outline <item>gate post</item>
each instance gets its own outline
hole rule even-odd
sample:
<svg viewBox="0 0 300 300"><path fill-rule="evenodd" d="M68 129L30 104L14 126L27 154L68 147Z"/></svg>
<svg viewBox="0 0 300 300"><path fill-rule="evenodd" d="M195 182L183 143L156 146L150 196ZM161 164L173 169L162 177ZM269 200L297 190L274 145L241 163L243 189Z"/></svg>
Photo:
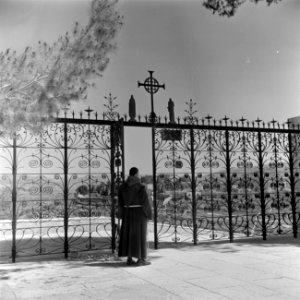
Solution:
<svg viewBox="0 0 300 300"><path fill-rule="evenodd" d="M158 242L157 223L157 184L156 165L155 146L155 124L153 121L152 126L152 159L153 179L153 196L154 216L154 248L157 249L158 249Z"/></svg>
<svg viewBox="0 0 300 300"><path fill-rule="evenodd" d="M288 133L288 138L289 156L289 160L290 176L291 196L292 216L293 228L293 232L294 238L297 238L297 228L296 209L295 189L294 166L293 147L292 141L292 137L291 133Z"/></svg>
<svg viewBox="0 0 300 300"><path fill-rule="evenodd" d="M264 187L265 183L264 183L263 164L262 145L261 132L258 132L258 147L259 155L258 159L259 167L259 173L260 193L261 204L262 224L262 228L263 240L266 240L267 232L266 232L265 213L265 202Z"/></svg>
<svg viewBox="0 0 300 300"><path fill-rule="evenodd" d="M17 133L13 133L13 152L12 173L13 177L12 196L12 262L15 263L16 261L16 252L17 254L16 245L16 222L17 224L16 216L16 212L17 192L17 185L16 187L17 181L17 155L16 134Z"/></svg>
<svg viewBox="0 0 300 300"><path fill-rule="evenodd" d="M229 234L230 242L233 242L233 237L232 218L232 187L231 180L230 163L230 159L229 138L229 134L228 130L225 131L226 149L226 170L227 176L226 174L227 193L227 198L228 196L227 203L228 207L229 227Z"/></svg>
<svg viewBox="0 0 300 300"><path fill-rule="evenodd" d="M111 179L111 221L112 239L111 241L112 253L114 253L116 249L116 232L117 228L115 222L115 211L116 203L115 199L117 195L116 194L116 190L119 190L119 185L120 187L121 182L124 182L124 167L125 169L124 162L124 132L123 119L118 120L120 121L114 123L111 127L110 133L111 147L111 159L110 163ZM115 167L117 167L117 172L115 172ZM118 218L118 226L120 225ZM121 166L121 171L119 170Z"/></svg>
<svg viewBox="0 0 300 300"><path fill-rule="evenodd" d="M190 130L191 158L191 179L192 199L192 211L193 231L193 237L194 245L197 245L197 234L198 230L197 225L197 210L196 195L196 191L195 172L195 166L194 147L194 132L192 128Z"/></svg>
<svg viewBox="0 0 300 300"><path fill-rule="evenodd" d="M67 128L67 123L65 120L64 125L64 250L65 258L68 258L69 247L68 240L68 192L69 194L68 185L68 138L67 133L68 135Z"/></svg>
<svg viewBox="0 0 300 300"><path fill-rule="evenodd" d="M112 253L114 253L116 246L116 240L115 242L116 236L116 232L114 219L115 211L115 181L116 177L115 170L115 143L116 129L116 125L114 124L112 125L111 126L110 134L111 148L111 159L110 163L111 181L111 202L112 207L111 212L111 216L112 236L111 245L112 249Z"/></svg>

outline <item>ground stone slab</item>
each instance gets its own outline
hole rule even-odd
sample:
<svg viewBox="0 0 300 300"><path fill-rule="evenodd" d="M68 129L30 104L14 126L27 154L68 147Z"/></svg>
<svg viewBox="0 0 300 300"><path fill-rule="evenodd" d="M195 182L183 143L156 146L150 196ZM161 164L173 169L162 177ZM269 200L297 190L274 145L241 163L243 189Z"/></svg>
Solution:
<svg viewBox="0 0 300 300"><path fill-rule="evenodd" d="M269 300L300 299L300 239L295 239L291 237L285 237L264 241L259 239L233 243L223 242L194 246L176 247L165 247L159 250L149 249L149 259L152 264L148 266L138 267L127 267L125 258L121 259L113 255L87 254L74 255L69 259L24 261L13 264L9 263L0 264L0 300L17 300L47 300L102 299L106 300L128 299L132 300L149 299L165 299L178 300L182 299L229 300L264 299Z"/></svg>

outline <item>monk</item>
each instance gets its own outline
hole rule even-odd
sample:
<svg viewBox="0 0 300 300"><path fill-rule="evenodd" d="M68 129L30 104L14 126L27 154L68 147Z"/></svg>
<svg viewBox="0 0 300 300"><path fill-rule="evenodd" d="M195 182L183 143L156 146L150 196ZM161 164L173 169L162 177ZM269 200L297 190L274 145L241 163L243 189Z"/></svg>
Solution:
<svg viewBox="0 0 300 300"><path fill-rule="evenodd" d="M120 186L118 198L118 208L119 216L122 220L122 222L120 234L119 249L118 253L120 257L127 257L127 265L143 266L151 264L146 260L147 256L147 221L152 218L152 210L145 186L140 182L139 171L136 167L130 168L129 176L125 183ZM135 257L137 261L133 260Z"/></svg>

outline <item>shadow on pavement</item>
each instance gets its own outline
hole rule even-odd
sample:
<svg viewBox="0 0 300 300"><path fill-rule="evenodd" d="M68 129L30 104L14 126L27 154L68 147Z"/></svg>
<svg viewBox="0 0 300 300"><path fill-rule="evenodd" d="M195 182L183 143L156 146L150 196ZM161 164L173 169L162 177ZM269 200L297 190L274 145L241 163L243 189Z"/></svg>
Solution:
<svg viewBox="0 0 300 300"><path fill-rule="evenodd" d="M199 241L197 245L191 243L183 242L159 242L157 250L170 248L182 250L189 250L201 251L201 249L212 250L220 252L235 252L240 251L239 248L244 247L251 246L249 245L264 247L272 247L281 246L286 247L293 246L300 247L300 238L289 237L283 236L278 236L274 237L270 237L266 240L264 240L260 237L254 238L252 237L234 240L231 244L228 240ZM154 242L149 242L150 249L154 249Z"/></svg>
<svg viewBox="0 0 300 300"><path fill-rule="evenodd" d="M36 264L35 262L35 265L33 267L27 266L23 268L19 268L16 264L12 264L10 263L5 266L9 266L9 268L1 269L0 270L0 282L3 280L9 280L13 273L19 273L25 271L30 271L40 269L46 267L42 265L43 263L44 262L39 262Z"/></svg>
<svg viewBox="0 0 300 300"><path fill-rule="evenodd" d="M128 266L126 262L126 258L122 260L120 258L116 258L116 260L104 261L83 261L83 263L85 266L98 267L119 268L120 267L133 268L138 267L134 265L130 266ZM150 262L159 258L161 258L161 256L152 256L148 259Z"/></svg>
<svg viewBox="0 0 300 300"><path fill-rule="evenodd" d="M125 261L119 261L113 262L115 261L103 262L99 262L95 261L93 262L83 262L85 266L95 267L99 267L103 268L103 267L107 268L111 268L130 267L129 265L128 267Z"/></svg>
<svg viewBox="0 0 300 300"><path fill-rule="evenodd" d="M115 268L120 267L127 267L125 260L118 258L116 254L112 254L111 252L93 251L93 253L83 251L79 252L70 253L68 259L65 259L61 253L59 256L52 255L19 257L16 264L12 264L11 261L0 261L0 279L5 280L10 273L33 269L48 267L48 264L60 262L70 268L75 268L83 265L109 267ZM159 254L159 251L165 249L172 249L180 251L188 251L190 252L203 251L207 250L222 253L233 253L241 251L250 247L274 248L277 247L300 247L300 238L295 238L291 236L273 236L264 241L261 237L252 237L234 240L231 244L228 240L219 240L199 241L197 245L193 245L193 243L183 242L160 242L158 245L158 250L154 249L154 242L149 242L149 248L150 252ZM35 264L20 268L18 266L18 262ZM10 270L1 270L1 264L10 265ZM155 258L161 257L156 255L149 260L157 259Z"/></svg>

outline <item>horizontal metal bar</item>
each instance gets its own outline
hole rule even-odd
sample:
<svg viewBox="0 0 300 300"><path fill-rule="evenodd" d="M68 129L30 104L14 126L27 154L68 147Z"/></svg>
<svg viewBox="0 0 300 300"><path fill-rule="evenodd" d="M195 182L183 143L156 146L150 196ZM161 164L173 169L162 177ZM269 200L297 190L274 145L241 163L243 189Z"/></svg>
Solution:
<svg viewBox="0 0 300 300"><path fill-rule="evenodd" d="M242 126L231 126L199 124L179 124L157 123L153 124L148 122L139 122L123 121L124 126L131 127L137 127L152 128L153 126L157 128L185 129L211 130L231 131L252 132L290 133L296 134L300 134L300 128L285 128L287 129L280 128L258 127L248 126L250 127ZM81 124L110 125L114 124L118 121L102 120L84 119L62 118L58 118L53 121L58 123Z"/></svg>

